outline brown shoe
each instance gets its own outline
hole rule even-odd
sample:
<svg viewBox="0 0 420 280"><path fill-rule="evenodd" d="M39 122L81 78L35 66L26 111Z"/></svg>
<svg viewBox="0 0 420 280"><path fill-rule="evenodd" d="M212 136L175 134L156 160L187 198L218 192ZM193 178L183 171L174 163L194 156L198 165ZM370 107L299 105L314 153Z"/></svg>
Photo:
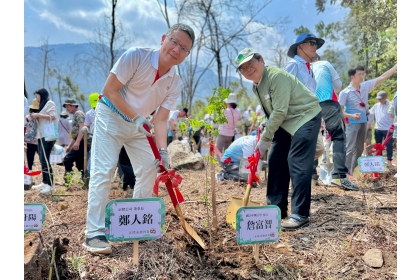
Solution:
<svg viewBox="0 0 420 280"><path fill-rule="evenodd" d="M309 225L309 218L304 216L301 216L297 214L293 214L286 218L281 221L281 229L285 231L294 230L296 230L302 227L305 227Z"/></svg>

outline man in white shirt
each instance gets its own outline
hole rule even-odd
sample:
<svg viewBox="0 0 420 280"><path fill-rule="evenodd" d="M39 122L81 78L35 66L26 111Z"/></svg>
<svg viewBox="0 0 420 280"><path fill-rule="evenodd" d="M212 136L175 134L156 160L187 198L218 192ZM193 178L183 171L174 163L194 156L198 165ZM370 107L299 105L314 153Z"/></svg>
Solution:
<svg viewBox="0 0 420 280"><path fill-rule="evenodd" d="M182 118L184 117L188 118L188 109L186 108L182 108L182 109L171 111L170 111L167 123L168 130L167 145L169 145L174 139L175 136L176 138L176 133L178 122L178 118Z"/></svg>
<svg viewBox="0 0 420 280"><path fill-rule="evenodd" d="M123 145L129 157L136 177L136 183L134 187L133 198L142 198L153 197L153 187L157 174L160 170L159 163L155 158L146 136L153 136L148 130L153 127L147 118L155 109L160 108L154 115L154 134L157 147L165 167L168 168L167 139L167 122L169 111L175 109L177 99L183 88L183 83L175 68L187 58L193 46L195 37L194 32L189 26L181 23L172 26L167 32L161 36L161 47L157 49L134 47L130 48L122 54L112 68L103 88L103 94L100 99L95 110L95 130L92 141L91 176L89 187L86 226L86 241L82 244L89 252L109 255L112 251L105 234L105 208L109 198L112 175L117 165L119 154Z"/></svg>
<svg viewBox="0 0 420 280"><path fill-rule="evenodd" d="M372 116L376 122L375 125L374 135L376 143L382 143L388 135L389 130L389 135L393 135L393 129L390 129L393 124L393 117L388 112L388 107L390 106L390 102L387 98L387 94L384 90L377 93L376 98L378 101L369 111ZM392 166L393 150L393 139L392 136L388 142L387 141L386 148L387 160L388 165Z"/></svg>
<svg viewBox="0 0 420 280"><path fill-rule="evenodd" d="M345 126L344 117L336 95L341 89L342 83L339 75L332 65L327 61L321 61L320 56L316 54L312 65L316 82L316 95L320 102L320 105L322 109L322 116L325 123L325 129L327 130L333 144L333 166L334 168L331 175L331 183L347 190L358 191L358 187L347 178L348 169L346 165L346 149ZM318 179L316 168L318 164L318 159L316 159L313 168L313 179Z"/></svg>
<svg viewBox="0 0 420 280"><path fill-rule="evenodd" d="M352 67L348 70L348 74L351 80L350 84L339 93L339 102L342 109L344 117L348 118L349 122L346 126L346 165L351 175L358 164L358 158L362 155L367 131L367 112L369 112L368 96L371 91L390 77L397 69L397 65L395 65L390 69L377 78L366 81L364 81L365 71L363 66L358 65Z"/></svg>

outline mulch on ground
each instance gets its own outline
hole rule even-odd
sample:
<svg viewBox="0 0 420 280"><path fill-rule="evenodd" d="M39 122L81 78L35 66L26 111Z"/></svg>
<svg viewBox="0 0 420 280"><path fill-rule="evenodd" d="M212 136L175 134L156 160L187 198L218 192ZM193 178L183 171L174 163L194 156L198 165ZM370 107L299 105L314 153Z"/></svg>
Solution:
<svg viewBox="0 0 420 280"><path fill-rule="evenodd" d="M236 240L235 231L226 224L225 216L231 197L243 197L246 184L230 181L216 182L217 212L217 230L212 231L212 208L204 202L206 192L211 202L210 183L210 168L201 170L178 170L183 179L180 189L186 201L180 206L186 219L209 247L205 251L189 236L185 233L182 227L163 184L159 188L159 196L166 202L166 233L161 239L153 241L140 241L138 267L132 264L133 242L111 243L113 251L111 255L106 256L90 254L83 248L88 192L77 184L67 187L62 185L63 166L54 166L56 177L56 191L60 196L41 196L37 190L25 190L24 199L25 203L44 203L48 208L45 228L39 234L42 238L44 246L52 253L52 243L65 240L69 244L56 261L57 269L60 279L248 279L397 279L397 181L394 177L396 170L392 169L383 174L377 179L356 178L352 180L362 189L358 192L346 191L341 188L321 185L312 188L310 226L291 232L281 232L280 242L261 244L258 264L253 259L252 246L239 246ZM384 262L381 268L373 268L367 265L362 258L367 250L372 248L381 249ZM251 190L251 200L265 203L266 182L263 170L259 186ZM126 193L119 185L118 178L112 185L109 199L125 198ZM69 209L59 210L57 205L66 201ZM35 177L36 183L40 182L40 177ZM55 273L53 279L57 279Z"/></svg>

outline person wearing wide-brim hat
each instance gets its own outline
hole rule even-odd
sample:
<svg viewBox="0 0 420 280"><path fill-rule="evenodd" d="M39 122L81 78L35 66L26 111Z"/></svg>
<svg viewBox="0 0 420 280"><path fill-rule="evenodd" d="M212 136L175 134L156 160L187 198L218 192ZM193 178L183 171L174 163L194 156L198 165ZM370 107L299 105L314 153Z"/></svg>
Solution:
<svg viewBox="0 0 420 280"><path fill-rule="evenodd" d="M77 107L79 106L75 100L71 98L67 98L63 104L63 108L66 108L66 105L71 105Z"/></svg>
<svg viewBox="0 0 420 280"><path fill-rule="evenodd" d="M227 108L223 111L226 118L229 122L219 125L219 134L216 140L216 146L218 150L222 153L227 149L234 140L235 132L236 125L241 117L241 112L237 108L237 95L231 92L228 97L224 100ZM217 159L221 160L220 158Z"/></svg>
<svg viewBox="0 0 420 280"><path fill-rule="evenodd" d="M268 158L267 202L268 205L277 205L281 211L281 224L282 230L293 230L309 225L309 220L311 197L311 174L317 139L321 123L321 109L318 98L305 86L292 75L282 69L272 66L266 66L263 56L255 50L250 48L245 48L237 55L236 62L237 69L246 79L254 82L252 89L258 100L268 120L267 125L257 144L257 148L262 156L271 147ZM294 189L291 200L291 210L292 214L288 217L288 205L289 185L290 179Z"/></svg>
<svg viewBox="0 0 420 280"><path fill-rule="evenodd" d="M319 38L312 34L308 33L302 33L296 37L295 43L290 46L287 54L291 59L286 66L285 70L296 77L301 82L316 96L316 87L317 85L311 65L311 60L317 56L316 51L321 48L325 41L323 39ZM314 162L314 167L318 166L318 157L324 153L324 148L322 132L320 130L317 140L316 152ZM314 185L318 185L318 175L315 168L312 177L312 182Z"/></svg>

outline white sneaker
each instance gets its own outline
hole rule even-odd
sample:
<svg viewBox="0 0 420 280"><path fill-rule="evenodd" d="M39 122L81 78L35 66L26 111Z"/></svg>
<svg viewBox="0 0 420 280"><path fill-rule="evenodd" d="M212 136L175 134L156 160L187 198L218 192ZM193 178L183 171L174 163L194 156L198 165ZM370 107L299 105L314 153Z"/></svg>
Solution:
<svg viewBox="0 0 420 280"><path fill-rule="evenodd" d="M45 188L43 188L40 192L40 194L47 195L54 191L54 188L50 188L52 187L46 184L44 185L46 185Z"/></svg>
<svg viewBox="0 0 420 280"><path fill-rule="evenodd" d="M396 178L397 178L397 173L393 176Z"/></svg>
<svg viewBox="0 0 420 280"><path fill-rule="evenodd" d="M41 190L45 188L45 187L49 185L42 183L40 183L40 184L32 186L31 189Z"/></svg>

